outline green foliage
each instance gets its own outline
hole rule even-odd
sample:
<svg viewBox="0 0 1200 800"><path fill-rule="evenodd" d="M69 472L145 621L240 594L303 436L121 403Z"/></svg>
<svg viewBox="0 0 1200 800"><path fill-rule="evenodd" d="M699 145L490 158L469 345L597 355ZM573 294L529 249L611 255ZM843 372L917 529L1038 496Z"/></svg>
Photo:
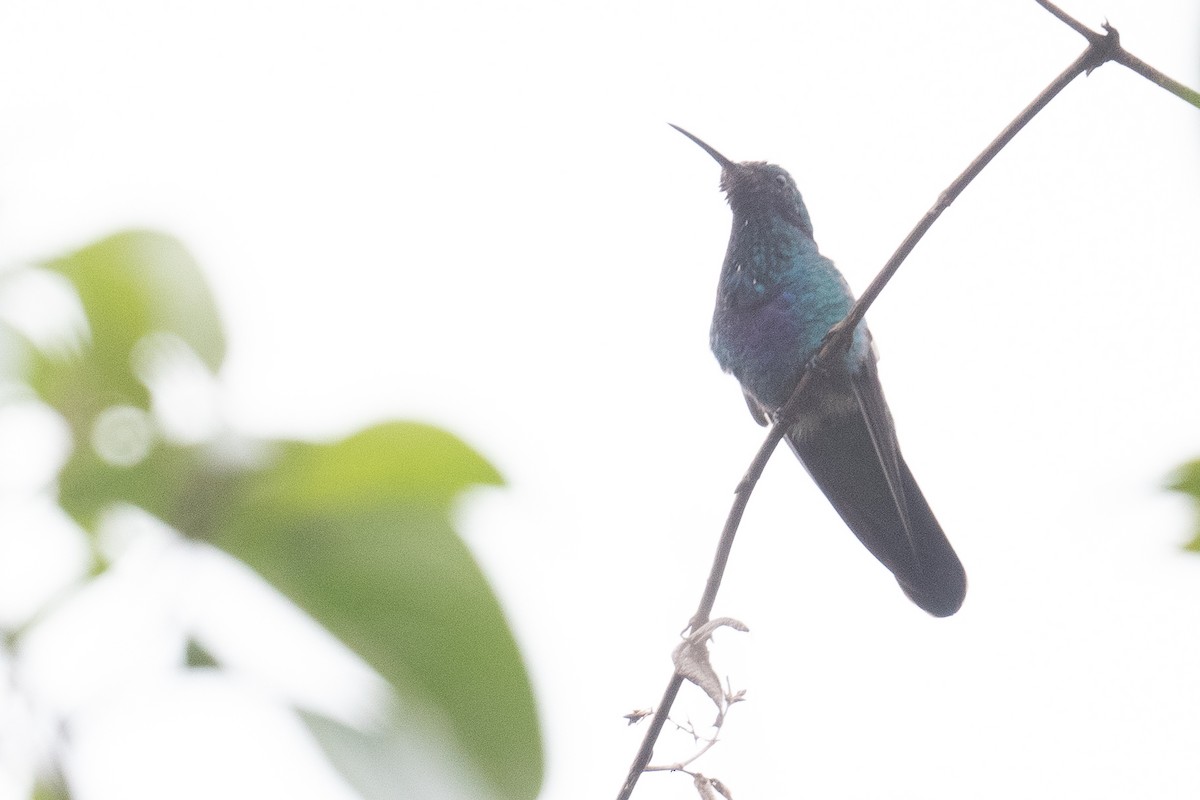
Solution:
<svg viewBox="0 0 1200 800"><path fill-rule="evenodd" d="M43 350L0 325L20 380L63 417L71 432L73 449L59 476L60 504L86 530L94 532L103 512L117 504L137 505L187 536L212 542L243 561L348 645L390 682L408 707L428 709L450 733L455 751L466 754L470 771L498 797L515 800L536 796L542 775L541 741L529 679L499 604L452 523L452 505L468 487L503 483L495 469L460 440L437 428L410 422L383 423L332 443L246 442L255 459L233 459L208 443L176 443L160 431L139 358L149 338L170 334L214 374L224 360L225 340L213 299L194 261L175 239L152 232L123 232L42 266L66 278L78 294L87 321L87 337L74 351ZM337 742L336 763L370 763L380 747L370 736L305 718L322 743ZM116 455L98 442L107 428L116 441ZM194 642L197 663L212 663L200 644ZM390 785L384 795L402 796L406 787ZM346 755L361 743L358 759Z"/></svg>
<svg viewBox="0 0 1200 800"><path fill-rule="evenodd" d="M1181 466L1168 488L1191 496L1197 515L1196 528L1191 541L1185 545L1185 549L1195 552L1200 552L1200 459Z"/></svg>
<svg viewBox="0 0 1200 800"><path fill-rule="evenodd" d="M395 787L402 786L410 790L406 796L434 796L441 800L475 800L481 793L465 776L446 774L435 765L440 760L429 755L447 744L438 736L436 724L426 726L398 723L394 720L369 730L359 730L313 712L301 711L301 717L334 765L365 800L395 800ZM414 728L423 729L424 735L418 739L410 735ZM405 720L411 719L414 709L405 708Z"/></svg>
<svg viewBox="0 0 1200 800"><path fill-rule="evenodd" d="M82 358L43 356L36 359L28 380L41 397L73 423L90 419L100 408L120 404L147 407L147 388L134 372L133 356L136 346L152 333L163 332L179 336L214 373L223 361L225 349L224 334L212 296L194 260L176 239L155 232L132 231L116 234L66 256L45 263L43 267L68 279L78 294L87 317L91 337Z"/></svg>
<svg viewBox="0 0 1200 800"><path fill-rule="evenodd" d="M65 784L60 780L56 778L39 780L35 785L32 792L31 800L70 800L71 795Z"/></svg>
<svg viewBox="0 0 1200 800"><path fill-rule="evenodd" d="M330 445L290 443L281 446L270 466L244 481L216 543L254 568L351 647L404 694L429 699L442 711L478 767L506 797L532 796L538 787L528 776L540 773L540 763L531 760L527 745L538 742L537 722L520 657L501 611L471 555L450 526L449 504L467 485L501 482L495 470L458 440L435 428L409 423L393 423L372 428ZM514 757L523 768L513 770Z"/></svg>

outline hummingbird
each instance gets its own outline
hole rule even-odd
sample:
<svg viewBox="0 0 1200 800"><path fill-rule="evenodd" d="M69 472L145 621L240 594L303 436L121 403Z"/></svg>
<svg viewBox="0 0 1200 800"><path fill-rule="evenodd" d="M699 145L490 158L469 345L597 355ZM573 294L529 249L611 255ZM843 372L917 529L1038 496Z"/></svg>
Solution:
<svg viewBox="0 0 1200 800"><path fill-rule="evenodd" d="M732 211L732 231L720 275L709 345L722 368L738 379L752 416L761 426L774 422L831 329L845 318L855 301L851 289L832 261L819 252L810 216L792 176L780 166L765 162L734 162L682 127L671 125L714 158L721 168L721 185ZM928 613L942 618L958 611L966 593L966 573L901 454L894 423L882 391L871 336L864 321L857 326L846 350L816 370L796 410L787 417L786 442L853 533L893 575L907 596Z"/></svg>

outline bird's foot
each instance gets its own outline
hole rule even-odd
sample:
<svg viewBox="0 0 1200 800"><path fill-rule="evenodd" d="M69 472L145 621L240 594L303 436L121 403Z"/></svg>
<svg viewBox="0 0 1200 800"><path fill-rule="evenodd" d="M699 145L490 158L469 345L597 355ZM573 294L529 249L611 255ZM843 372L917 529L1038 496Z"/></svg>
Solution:
<svg viewBox="0 0 1200 800"><path fill-rule="evenodd" d="M848 352L854 335L846 333L846 322L842 320L832 326L822 339L820 344L812 358L810 358L806 368L824 370L819 363L825 360L820 358L821 354L831 342L838 342L838 347L832 351Z"/></svg>

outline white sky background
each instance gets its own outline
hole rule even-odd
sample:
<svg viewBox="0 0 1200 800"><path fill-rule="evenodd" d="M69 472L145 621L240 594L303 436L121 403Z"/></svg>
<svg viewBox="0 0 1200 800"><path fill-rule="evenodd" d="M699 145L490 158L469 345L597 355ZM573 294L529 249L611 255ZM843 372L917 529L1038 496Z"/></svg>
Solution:
<svg viewBox="0 0 1200 800"><path fill-rule="evenodd" d="M669 652L696 603L732 491L763 435L706 348L709 314L730 223L713 161L665 124L680 123L735 160L770 160L789 168L805 195L820 244L860 290L947 184L1084 47L1081 39L1029 1L572 5L568 3L6 2L0 17L0 263L50 256L125 226L151 226L179 234L210 275L231 336L220 402L239 430L262 436L331 437L394 416L441 423L481 450L511 480L509 489L478 494L464 506L463 529L507 607L534 675L549 752L546 799L614 796L642 733L620 715L656 703L669 673ZM971 575L966 606L951 620L926 618L854 539L789 454L779 453L752 499L716 611L746 621L751 634L719 633L715 662L750 699L732 712L722 742L697 766L744 797L913 798L1192 798L1200 794L1200 558L1179 552L1192 523L1184 501L1160 489L1173 466L1200 453L1200 247L1200 113L1117 65L1072 84L945 213L868 316L882 354L881 372L908 461ZM81 715L81 797L341 797L278 713L249 697L266 684L285 696L338 695L353 669L308 655L303 634L282 634L268 655L246 658L235 686L167 685L77 690L70 675L42 682L45 696ZM1184 0L1073 0L1066 8L1092 27L1109 18L1130 51L1188 84L1200 84L1200 7ZM172 614L205 619L227 643L247 640L257 594L211 582ZM694 797L685 776L645 775L637 798ZM122 627L141 648L164 614L123 590L141 618ZM686 692L676 715L705 723L713 714L698 692ZM219 751L223 766L181 780L180 763ZM666 732L657 762L688 755L690 739ZM45 663L90 663L50 649ZM294 748L268 746L277 727ZM234 719L229 739L207 727Z"/></svg>

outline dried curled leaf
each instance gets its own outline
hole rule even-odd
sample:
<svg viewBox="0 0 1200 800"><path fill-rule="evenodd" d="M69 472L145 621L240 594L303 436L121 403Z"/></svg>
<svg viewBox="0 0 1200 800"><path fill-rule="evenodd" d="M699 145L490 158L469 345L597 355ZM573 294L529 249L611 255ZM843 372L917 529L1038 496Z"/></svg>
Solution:
<svg viewBox="0 0 1200 800"><path fill-rule="evenodd" d="M717 629L721 627L729 627L742 632L747 632L749 628L739 621L728 617L723 617L708 622L700 627L677 646L672 655L673 662L677 674L697 685L710 697L718 709L718 725L730 702L716 672L711 665L707 643Z"/></svg>
<svg viewBox="0 0 1200 800"><path fill-rule="evenodd" d="M628 725L633 725L650 716L654 713L653 709L636 709L623 716L628 721Z"/></svg>
<svg viewBox="0 0 1200 800"><path fill-rule="evenodd" d="M695 787L701 800L718 800L718 795L726 800L732 800L732 793L719 779L713 778L709 778L700 773L696 773L693 778Z"/></svg>

